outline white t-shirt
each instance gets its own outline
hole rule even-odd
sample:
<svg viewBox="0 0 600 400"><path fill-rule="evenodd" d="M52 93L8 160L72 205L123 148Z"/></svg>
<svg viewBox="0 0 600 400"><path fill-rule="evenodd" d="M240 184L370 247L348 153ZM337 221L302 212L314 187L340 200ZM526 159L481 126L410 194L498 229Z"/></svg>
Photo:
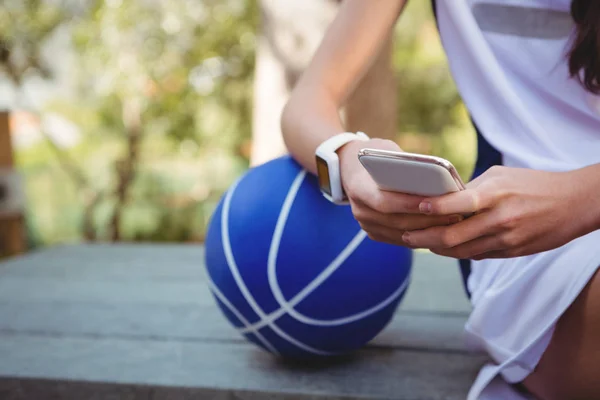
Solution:
<svg viewBox="0 0 600 400"><path fill-rule="evenodd" d="M569 76L567 58L574 25L569 13L571 0L437 0L437 16L442 40L457 87L470 113L485 139L503 155L503 165L551 171L565 171L600 163L600 98L587 92L578 81ZM584 287L600 265L600 231L596 231L555 250L525 257L501 260L474 261L468 283L472 296L473 311L465 327L468 344L475 349L486 351L495 361L482 369L471 390L469 399L523 399L508 383L520 382L532 372L549 343L556 322Z"/></svg>
<svg viewBox="0 0 600 400"><path fill-rule="evenodd" d="M573 169L600 162L600 98L589 93L568 73L567 56L573 24L569 12L571 0L438 0L437 11L441 35L451 70L463 100L486 139L504 155L504 165L557 171Z"/></svg>

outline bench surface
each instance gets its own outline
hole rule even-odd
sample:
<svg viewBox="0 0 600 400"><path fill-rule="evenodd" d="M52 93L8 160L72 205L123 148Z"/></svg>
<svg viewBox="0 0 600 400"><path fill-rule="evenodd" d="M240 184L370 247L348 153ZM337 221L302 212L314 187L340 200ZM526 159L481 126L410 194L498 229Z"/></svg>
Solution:
<svg viewBox="0 0 600 400"><path fill-rule="evenodd" d="M0 263L0 400L31 399L267 399L463 399L485 358L469 352L463 346L462 329L469 311L469 304L464 293L456 261L421 253L417 253L411 285L394 320L371 344L354 354L318 364L284 362L260 350L240 336L228 323L217 308L206 284L202 247L187 245L73 245L48 249Z"/></svg>

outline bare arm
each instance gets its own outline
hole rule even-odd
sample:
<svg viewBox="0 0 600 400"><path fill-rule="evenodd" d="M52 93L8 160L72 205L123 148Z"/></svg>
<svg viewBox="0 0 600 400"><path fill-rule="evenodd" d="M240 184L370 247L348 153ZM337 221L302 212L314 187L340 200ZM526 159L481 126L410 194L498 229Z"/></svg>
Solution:
<svg viewBox="0 0 600 400"><path fill-rule="evenodd" d="M336 18L329 28L311 63L304 73L284 110L282 121L282 129L285 143L292 156L308 170L315 174L316 167L314 155L317 147L328 138L344 131L338 112L376 59L390 34L407 0L344 0ZM418 207L422 199L412 195L381 191L360 163L356 155L359 148L363 146L391 150L400 150L397 144L388 140L372 139L368 142L353 141L338 150L342 184L351 204L353 215L371 239L387 243L402 244L401 238L405 231L416 230L453 223L452 216L430 216L420 214Z"/></svg>
<svg viewBox="0 0 600 400"><path fill-rule="evenodd" d="M316 170L314 156L317 146L329 137L344 131L339 114L339 110L370 67L393 28L407 0L344 0L338 14L328 30L316 54L295 88L282 116L282 129L285 143L292 156L313 174Z"/></svg>

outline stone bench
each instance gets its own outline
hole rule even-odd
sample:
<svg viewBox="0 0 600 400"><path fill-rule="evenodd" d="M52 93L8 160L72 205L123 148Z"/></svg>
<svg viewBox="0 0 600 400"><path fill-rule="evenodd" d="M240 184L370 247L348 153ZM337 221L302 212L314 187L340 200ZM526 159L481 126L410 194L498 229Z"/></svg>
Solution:
<svg viewBox="0 0 600 400"><path fill-rule="evenodd" d="M455 261L423 253L417 255L410 289L392 323L369 345L355 354L318 364L284 362L247 343L224 319L207 289L202 247L187 245L73 245L48 249L0 263L0 400L32 399L133 399L422 399L463 399L484 360L483 356L466 352L462 339L462 328L469 310Z"/></svg>

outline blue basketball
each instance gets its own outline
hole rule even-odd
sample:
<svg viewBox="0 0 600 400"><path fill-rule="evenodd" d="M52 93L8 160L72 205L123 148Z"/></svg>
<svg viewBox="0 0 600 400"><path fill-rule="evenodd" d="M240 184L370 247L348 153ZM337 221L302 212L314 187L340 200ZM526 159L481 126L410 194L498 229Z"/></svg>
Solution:
<svg viewBox="0 0 600 400"><path fill-rule="evenodd" d="M221 310L234 327L250 341L270 352L287 357L328 356L350 352L363 346L378 334L390 321L408 286L412 260L411 249L371 241L353 217L350 207L333 205L321 195L315 177L303 170L292 158L285 156L250 170L227 191L211 219L206 240L206 264L211 290Z"/></svg>

